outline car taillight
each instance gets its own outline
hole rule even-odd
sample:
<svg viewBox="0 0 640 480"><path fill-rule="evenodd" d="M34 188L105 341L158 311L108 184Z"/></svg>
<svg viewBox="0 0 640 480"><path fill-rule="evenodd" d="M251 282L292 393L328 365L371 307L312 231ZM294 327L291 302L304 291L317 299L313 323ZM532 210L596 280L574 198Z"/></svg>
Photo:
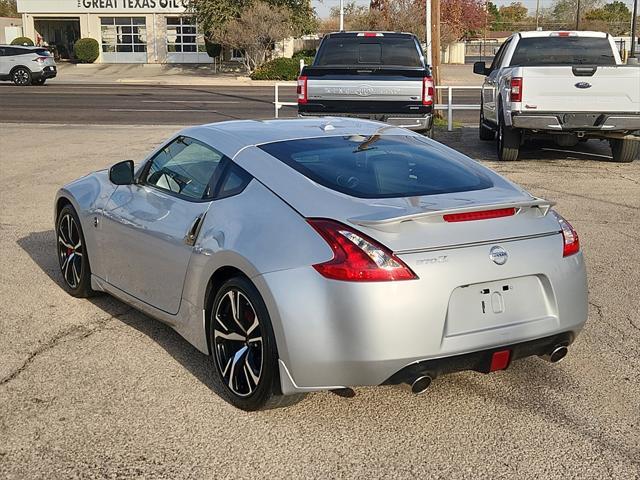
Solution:
<svg viewBox="0 0 640 480"><path fill-rule="evenodd" d="M307 103L307 76L299 76L297 82L297 95L298 103L301 104Z"/></svg>
<svg viewBox="0 0 640 480"><path fill-rule="evenodd" d="M432 105L434 96L434 83L432 77L423 77L422 101L423 105Z"/></svg>
<svg viewBox="0 0 640 480"><path fill-rule="evenodd" d="M512 77L510 83L510 100L513 102L522 102L523 84L523 79L520 77Z"/></svg>
<svg viewBox="0 0 640 480"><path fill-rule="evenodd" d="M329 261L313 265L316 270L326 278L345 281L363 282L409 280L418 278L410 268L387 248L360 232L336 221L328 219L307 219L308 223L319 233L332 249L334 256Z"/></svg>
<svg viewBox="0 0 640 480"><path fill-rule="evenodd" d="M555 216L559 223L561 228L563 239L563 258L579 252L580 248L580 244L578 234L571 224L559 214L553 210L550 212Z"/></svg>
<svg viewBox="0 0 640 480"><path fill-rule="evenodd" d="M32 60L39 63L43 63L49 58L47 57L38 57Z"/></svg>

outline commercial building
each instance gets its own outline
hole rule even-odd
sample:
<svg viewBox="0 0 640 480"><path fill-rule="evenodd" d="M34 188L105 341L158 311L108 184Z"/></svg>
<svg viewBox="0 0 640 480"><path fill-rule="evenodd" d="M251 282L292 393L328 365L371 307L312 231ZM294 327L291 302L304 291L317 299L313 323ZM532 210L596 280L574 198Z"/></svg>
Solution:
<svg viewBox="0 0 640 480"><path fill-rule="evenodd" d="M96 39L101 46L101 52L97 62L106 63L208 63L213 60L206 53L203 35L199 33L195 20L188 15L182 0L17 0L18 12L22 14L23 34L39 44L55 45L62 57L70 57L77 39L87 37Z"/></svg>

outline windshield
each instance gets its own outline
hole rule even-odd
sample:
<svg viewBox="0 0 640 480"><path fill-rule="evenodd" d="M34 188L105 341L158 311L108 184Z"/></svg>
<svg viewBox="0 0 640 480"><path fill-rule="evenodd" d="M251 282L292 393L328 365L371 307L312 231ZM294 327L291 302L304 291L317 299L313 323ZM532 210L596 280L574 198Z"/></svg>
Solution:
<svg viewBox="0 0 640 480"><path fill-rule="evenodd" d="M417 136L407 135L370 136L352 135L353 136L313 138L270 143L259 147L315 182L333 190L355 197L364 198L386 198L420 196L477 190L493 187L492 181L473 161L454 154Z"/></svg>
<svg viewBox="0 0 640 480"><path fill-rule="evenodd" d="M511 66L573 65L587 64L592 65L615 65L616 61L609 41L605 38L568 36L566 37L545 37L523 38L519 41L510 63Z"/></svg>
<svg viewBox="0 0 640 480"><path fill-rule="evenodd" d="M324 39L314 62L314 66L351 66L355 65L384 66L423 67L418 48L413 37L352 37L329 37Z"/></svg>

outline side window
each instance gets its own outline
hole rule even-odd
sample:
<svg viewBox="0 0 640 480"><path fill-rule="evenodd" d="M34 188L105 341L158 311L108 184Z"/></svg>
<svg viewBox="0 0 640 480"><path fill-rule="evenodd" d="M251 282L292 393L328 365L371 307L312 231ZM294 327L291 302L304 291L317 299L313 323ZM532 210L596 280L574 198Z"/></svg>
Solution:
<svg viewBox="0 0 640 480"><path fill-rule="evenodd" d="M231 161L230 160L227 167L225 170L224 175L217 193L216 198L219 199L236 195L242 192L250 182L252 180L252 176L247 172L236 164Z"/></svg>
<svg viewBox="0 0 640 480"><path fill-rule="evenodd" d="M213 193L214 177L218 172L223 155L210 147L192 138L181 136L166 146L151 160L144 177L143 183L192 199L199 200L211 198Z"/></svg>
<svg viewBox="0 0 640 480"><path fill-rule="evenodd" d="M507 49L510 43L510 40L507 40L499 49L495 56L491 65L491 71L496 70L494 69L498 68L501 63Z"/></svg>
<svg viewBox="0 0 640 480"><path fill-rule="evenodd" d="M7 55L5 53L6 49L4 47L0 47L0 57Z"/></svg>

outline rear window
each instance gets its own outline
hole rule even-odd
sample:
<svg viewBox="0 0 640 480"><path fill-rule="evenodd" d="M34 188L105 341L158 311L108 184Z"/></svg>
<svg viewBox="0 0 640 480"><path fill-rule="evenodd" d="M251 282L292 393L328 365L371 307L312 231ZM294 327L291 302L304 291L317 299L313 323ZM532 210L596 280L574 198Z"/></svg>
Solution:
<svg viewBox="0 0 640 480"><path fill-rule="evenodd" d="M481 169L470 160L456 157L419 137L398 135L365 137L360 135L315 138L278 142L262 145L261 149L280 160L313 181L333 190L355 197L364 198L386 198L420 196L478 190L493 187L492 181Z"/></svg>
<svg viewBox="0 0 640 480"><path fill-rule="evenodd" d="M323 40L322 45L315 59L314 66L349 66L353 65L423 67L415 40L411 37L354 37L328 37Z"/></svg>
<svg viewBox="0 0 640 480"><path fill-rule="evenodd" d="M546 37L524 38L519 41L510 63L511 66L572 65L586 64L595 65L615 65L616 61L609 41L605 38L583 37L569 37Z"/></svg>
<svg viewBox="0 0 640 480"><path fill-rule="evenodd" d="M40 49L36 49L32 51L40 56L45 56L43 57L50 56L50 53L47 49L41 48Z"/></svg>

